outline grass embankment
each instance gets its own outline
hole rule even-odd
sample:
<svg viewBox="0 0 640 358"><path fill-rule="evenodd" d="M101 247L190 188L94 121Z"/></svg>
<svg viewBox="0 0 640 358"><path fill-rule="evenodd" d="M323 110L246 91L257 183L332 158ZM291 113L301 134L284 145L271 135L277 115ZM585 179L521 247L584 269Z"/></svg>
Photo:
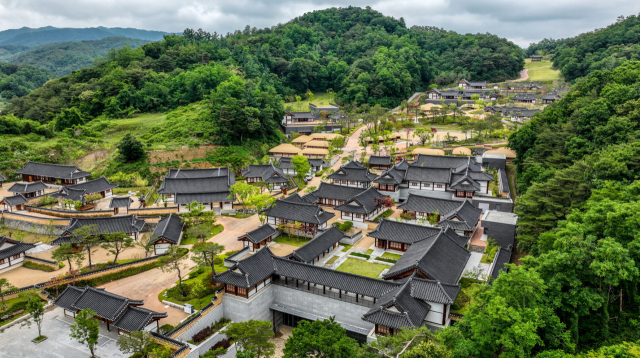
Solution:
<svg viewBox="0 0 640 358"><path fill-rule="evenodd" d="M379 278L379 276L384 269L389 267L385 265L372 263L356 259L349 258L335 270L373 278Z"/></svg>
<svg viewBox="0 0 640 358"><path fill-rule="evenodd" d="M57 238L57 236L36 234L31 232L24 231L6 228L4 227L0 229L0 236L5 236L10 239L22 241L26 243L33 243L42 242L46 244Z"/></svg>
<svg viewBox="0 0 640 358"><path fill-rule="evenodd" d="M553 62L545 60L538 62L532 62L528 58L525 62L525 69L528 69L528 74L529 78L528 81L556 80L560 79L560 75L559 71L552 69Z"/></svg>
<svg viewBox="0 0 640 358"><path fill-rule="evenodd" d="M308 99L304 99L300 101L296 102L286 102L282 105L284 105L285 109L289 109L294 112L309 112L309 104L311 103L317 106L322 105L327 105L330 103L334 103L334 96L327 93L315 93L314 96L313 101L309 101Z"/></svg>

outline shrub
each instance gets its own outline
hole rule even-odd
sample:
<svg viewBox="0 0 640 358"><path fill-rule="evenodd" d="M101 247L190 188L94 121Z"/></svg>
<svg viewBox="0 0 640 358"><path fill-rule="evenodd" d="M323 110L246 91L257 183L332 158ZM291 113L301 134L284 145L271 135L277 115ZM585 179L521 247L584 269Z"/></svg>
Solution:
<svg viewBox="0 0 640 358"><path fill-rule="evenodd" d="M367 260L370 259L370 255L363 254L359 253L354 252L350 253L350 255L360 257L366 258Z"/></svg>
<svg viewBox="0 0 640 358"><path fill-rule="evenodd" d="M212 327L208 326L203 329L197 333L192 337L192 340L197 343L203 341L214 333Z"/></svg>
<svg viewBox="0 0 640 358"><path fill-rule="evenodd" d="M392 209L388 209L384 211L384 212L374 219L375 222L379 222L381 218L386 218L390 217L393 213L394 212Z"/></svg>
<svg viewBox="0 0 640 358"><path fill-rule="evenodd" d="M377 257L376 260L383 261L383 262L396 263L397 261L398 260L386 258L381 257Z"/></svg>
<svg viewBox="0 0 640 358"><path fill-rule="evenodd" d="M56 203L56 199L48 195L45 195L39 199L38 204L39 206L43 206L50 205Z"/></svg>
<svg viewBox="0 0 640 358"><path fill-rule="evenodd" d="M225 339L216 343L210 350L213 351L219 348L227 349L230 347L231 343L229 339Z"/></svg>
<svg viewBox="0 0 640 358"><path fill-rule="evenodd" d="M173 325L169 324L163 324L159 329L160 333L162 334L166 334L173 330L175 328Z"/></svg>
<svg viewBox="0 0 640 358"><path fill-rule="evenodd" d="M58 268L50 266L45 264L41 264L30 261L25 261L24 260L23 267L31 269L39 270L43 271L48 272L56 271Z"/></svg>

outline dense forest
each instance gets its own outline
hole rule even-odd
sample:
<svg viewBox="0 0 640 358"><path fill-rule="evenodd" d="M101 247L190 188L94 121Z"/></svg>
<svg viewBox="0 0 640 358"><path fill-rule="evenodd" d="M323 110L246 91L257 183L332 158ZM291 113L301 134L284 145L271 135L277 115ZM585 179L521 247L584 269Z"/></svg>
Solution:
<svg viewBox="0 0 640 358"><path fill-rule="evenodd" d="M110 49L119 49L126 46L134 48L150 42L146 40L141 40L122 37L110 37L98 40L75 42L66 42L46 44L33 47L28 47L12 45L0 45L0 62L7 62L22 65L29 65L43 69L53 74L52 78L67 75L76 70L91 66L96 59L104 57Z"/></svg>
<svg viewBox="0 0 640 358"><path fill-rule="evenodd" d="M495 81L516 77L523 66L523 51L513 43L492 35L463 35L434 28L406 28L404 21L386 17L374 10L350 7L308 13L286 24L260 30L250 28L223 36L200 31L186 30L183 35L167 35L163 41L150 43L133 50L127 47L111 52L96 65L48 83L28 96L16 99L5 111L21 118L47 123L53 120L66 109L77 109L85 120L103 114L114 117L125 116L135 112L160 112L205 99L255 101L256 93L272 93L280 99L293 99L309 90L316 92L333 90L341 103L395 106L415 91L425 89L433 82L450 83L462 77ZM245 112L243 121L251 124L271 117L272 123L261 122L265 128L276 128L283 111L281 104L273 107L261 100ZM265 137L265 131L252 131L253 125L231 133L208 133L215 143L236 143L243 139ZM225 92L230 81L242 82L242 93ZM205 119L216 121L218 117L230 116L229 111L218 112ZM201 124L210 129L221 128L218 122Z"/></svg>
<svg viewBox="0 0 640 358"><path fill-rule="evenodd" d="M617 22L603 29L600 29L571 38L554 41L543 41L538 44L531 44L530 49L546 48L544 46L551 46L553 54L553 67L561 71L566 80L573 81L596 70L605 70L612 69L629 60L640 60L640 17L634 15L618 18Z"/></svg>
<svg viewBox="0 0 640 358"><path fill-rule="evenodd" d="M0 45L16 45L28 47L32 47L50 43L71 42L98 40L110 37L123 37L151 41L159 41L167 33L159 31L153 31L130 28L109 28L105 27L87 28L59 28L48 26L49 27L34 28L22 27L24 28L0 31Z"/></svg>
<svg viewBox="0 0 640 358"><path fill-rule="evenodd" d="M27 65L19 65L0 62L0 101L5 100L9 100L16 97L25 96L33 90L43 85L48 80L54 76L51 73L42 69Z"/></svg>

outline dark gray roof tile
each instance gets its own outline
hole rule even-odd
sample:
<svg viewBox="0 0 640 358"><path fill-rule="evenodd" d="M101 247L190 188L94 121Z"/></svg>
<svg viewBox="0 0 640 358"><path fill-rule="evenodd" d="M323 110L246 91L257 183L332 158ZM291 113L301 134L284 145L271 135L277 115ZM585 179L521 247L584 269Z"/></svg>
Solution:
<svg viewBox="0 0 640 358"><path fill-rule="evenodd" d="M264 224L256 229L238 237L238 239L247 238L254 243L259 243L266 239L275 235L278 231L272 227L268 224Z"/></svg>
<svg viewBox="0 0 640 358"><path fill-rule="evenodd" d="M7 205L11 206L15 206L27 203L28 200L23 196L20 194L17 195L4 197L1 201L6 203Z"/></svg>
<svg viewBox="0 0 640 358"><path fill-rule="evenodd" d="M180 239L184 225L179 217L175 215L171 214L170 215L161 219L158 223L150 239L150 244L160 239L165 239L177 245Z"/></svg>
<svg viewBox="0 0 640 358"><path fill-rule="evenodd" d="M21 168L15 171L17 174L35 175L60 179L76 179L86 177L91 175L91 173L80 170L77 166L71 165L65 165L35 162L29 161Z"/></svg>
<svg viewBox="0 0 640 358"><path fill-rule="evenodd" d="M8 192L22 194L34 193L38 191L44 190L49 187L41 181L36 182L26 183L14 183L8 190Z"/></svg>
<svg viewBox="0 0 640 358"><path fill-rule="evenodd" d="M344 236L343 232L335 227L332 227L314 238L299 248L293 251L288 257L296 259L301 262L306 263L310 262L319 256L335 244L337 244Z"/></svg>
<svg viewBox="0 0 640 358"><path fill-rule="evenodd" d="M284 201L285 200L277 200L275 205L265 211L266 216L276 217L305 223L316 224L320 224L325 222L332 218L335 214L324 211L321 207L316 205Z"/></svg>

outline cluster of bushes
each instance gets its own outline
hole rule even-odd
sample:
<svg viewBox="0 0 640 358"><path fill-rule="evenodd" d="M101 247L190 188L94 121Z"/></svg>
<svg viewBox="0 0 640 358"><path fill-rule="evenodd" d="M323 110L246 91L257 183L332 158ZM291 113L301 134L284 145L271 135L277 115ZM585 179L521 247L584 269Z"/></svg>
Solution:
<svg viewBox="0 0 640 358"><path fill-rule="evenodd" d="M50 265L36 263L31 261L24 261L23 265L22 266L26 268L44 271L46 272L50 272L55 271L60 268L64 267L64 265L60 266L59 264L58 268L50 266Z"/></svg>
<svg viewBox="0 0 640 358"><path fill-rule="evenodd" d="M55 204L56 203L56 199L48 195L45 195L39 199L38 204L39 207Z"/></svg>
<svg viewBox="0 0 640 358"><path fill-rule="evenodd" d="M140 174L136 172L129 174L121 172L118 172L113 175L107 178L110 182L115 183L122 187L144 187L148 185L147 180L143 179Z"/></svg>
<svg viewBox="0 0 640 358"><path fill-rule="evenodd" d="M232 345L232 341L228 339L224 339L216 343L203 357L208 358L215 358L220 356L227 352L228 348Z"/></svg>
<svg viewBox="0 0 640 358"><path fill-rule="evenodd" d="M351 253L350 254L350 255L360 257L366 258L368 260L370 259L370 255L364 254L353 252Z"/></svg>
<svg viewBox="0 0 640 358"><path fill-rule="evenodd" d="M495 256L499 247L495 242L493 239L489 238L487 242L488 242L486 247L485 249L485 253L482 257L481 259L481 263L490 264L492 263Z"/></svg>
<svg viewBox="0 0 640 358"><path fill-rule="evenodd" d="M349 221L343 222L345 223L334 222L333 225L334 226L340 230L344 232L349 232L353 227L353 222Z"/></svg>
<svg viewBox="0 0 640 358"><path fill-rule="evenodd" d="M394 259L385 258L381 257L378 257L375 259L381 261L385 262L394 263L394 264L398 261Z"/></svg>
<svg viewBox="0 0 640 358"><path fill-rule="evenodd" d="M211 326L207 326L200 331L193 335L191 341L188 342L196 344L205 340L217 332L226 325L231 322L229 319L223 318L218 321L214 322ZM217 347L222 347L221 345ZM225 349L229 347L227 346ZM215 349L210 349L213 350Z"/></svg>
<svg viewBox="0 0 640 358"><path fill-rule="evenodd" d="M394 211L392 209L388 209L384 211L384 212L374 219L375 222L379 222L380 220L384 218L388 218L392 215Z"/></svg>

